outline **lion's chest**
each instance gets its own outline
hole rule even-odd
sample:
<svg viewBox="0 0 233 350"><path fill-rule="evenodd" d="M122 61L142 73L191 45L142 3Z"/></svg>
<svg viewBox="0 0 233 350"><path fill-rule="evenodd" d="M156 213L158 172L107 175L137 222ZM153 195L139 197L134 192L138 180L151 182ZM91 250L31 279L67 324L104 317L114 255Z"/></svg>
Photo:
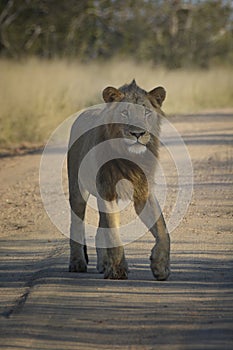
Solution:
<svg viewBox="0 0 233 350"><path fill-rule="evenodd" d="M103 199L111 201L116 199L127 200L132 200L136 197L143 197L147 196L148 192L148 180L145 174L140 167L136 164L130 161L123 159L119 159L110 161L104 164L100 169L97 176L97 189L99 194Z"/></svg>

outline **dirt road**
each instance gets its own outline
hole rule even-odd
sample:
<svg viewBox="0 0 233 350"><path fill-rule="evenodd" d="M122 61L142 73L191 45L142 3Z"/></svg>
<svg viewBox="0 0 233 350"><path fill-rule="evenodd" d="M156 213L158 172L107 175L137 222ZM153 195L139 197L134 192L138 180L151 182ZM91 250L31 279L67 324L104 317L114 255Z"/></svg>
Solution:
<svg viewBox="0 0 233 350"><path fill-rule="evenodd" d="M95 269L96 258L94 248L89 249L90 263L87 274L68 273L68 262L69 248L68 239L56 230L45 213L40 197L38 172L41 153L11 157L0 158L1 228L0 234L1 244L1 288L0 349L54 349L58 350L81 349L118 349L195 350L199 349L226 350L233 348L233 326L232 211L233 180L232 176L233 114L216 114L194 116L176 116L171 119L174 125L183 137L191 156L194 173L194 190L192 200L185 216L178 228L171 233L172 248L171 257L172 274L167 282L158 282L154 280L149 268L149 255L154 241L148 233L135 242L125 247L130 269L129 279L125 281L104 280L102 275L98 274ZM172 189L173 172L168 167L168 184ZM165 152L162 146L161 155L165 167L168 165Z"/></svg>

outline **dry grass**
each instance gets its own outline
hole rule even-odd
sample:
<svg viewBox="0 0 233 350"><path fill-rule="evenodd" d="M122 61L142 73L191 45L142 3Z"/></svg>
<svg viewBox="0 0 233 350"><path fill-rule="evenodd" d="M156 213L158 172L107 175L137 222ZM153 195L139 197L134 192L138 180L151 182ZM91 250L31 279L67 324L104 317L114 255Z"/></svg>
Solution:
<svg viewBox="0 0 233 350"><path fill-rule="evenodd" d="M40 61L36 59L31 59L19 63L0 59L0 69L1 73L0 86L0 145L18 144L24 142L44 142L50 133L59 123L70 115L86 106L102 102L101 95L101 90L108 85L119 86L136 78L138 84L148 90L158 85L163 85L168 92L166 101L164 105L164 111L169 114L174 113L192 113L208 109L233 108L233 73L231 68L218 68L207 71L190 71L184 70L168 71L162 68L156 68L148 64L137 64L130 61L113 61L105 63L93 63L85 65L77 62L55 61Z"/></svg>

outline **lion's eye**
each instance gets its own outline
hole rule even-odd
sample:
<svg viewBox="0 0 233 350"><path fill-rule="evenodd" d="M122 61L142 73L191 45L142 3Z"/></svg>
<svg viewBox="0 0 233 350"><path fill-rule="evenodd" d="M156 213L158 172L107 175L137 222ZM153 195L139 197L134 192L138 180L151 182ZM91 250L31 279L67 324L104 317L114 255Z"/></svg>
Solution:
<svg viewBox="0 0 233 350"><path fill-rule="evenodd" d="M145 111L145 116L147 117L151 116L152 112L150 109L146 108Z"/></svg>
<svg viewBox="0 0 233 350"><path fill-rule="evenodd" d="M121 113L122 116L126 118L128 117L128 111L127 110L123 110Z"/></svg>

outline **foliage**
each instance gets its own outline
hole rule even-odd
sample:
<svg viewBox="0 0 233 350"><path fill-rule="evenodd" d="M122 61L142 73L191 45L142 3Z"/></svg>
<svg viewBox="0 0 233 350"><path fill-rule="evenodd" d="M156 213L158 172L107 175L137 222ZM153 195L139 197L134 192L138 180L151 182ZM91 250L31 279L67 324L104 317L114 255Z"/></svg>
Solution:
<svg viewBox="0 0 233 350"><path fill-rule="evenodd" d="M45 0L0 0L0 55L9 57L18 58L28 55L34 55L45 58L64 57L72 58L76 57L85 62L97 59L108 59L115 56L122 57L129 56L139 61L146 60L172 68L192 66L208 67L209 64L219 62L233 62L233 10L231 1L221 0L184 1L180 0L170 0L166 1L156 0L73 0L66 1Z"/></svg>

